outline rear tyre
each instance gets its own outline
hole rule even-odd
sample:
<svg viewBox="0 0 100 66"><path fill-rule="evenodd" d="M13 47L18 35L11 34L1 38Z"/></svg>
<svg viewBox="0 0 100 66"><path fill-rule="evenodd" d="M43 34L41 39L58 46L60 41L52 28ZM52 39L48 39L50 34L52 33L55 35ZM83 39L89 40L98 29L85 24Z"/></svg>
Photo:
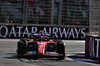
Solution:
<svg viewBox="0 0 100 66"><path fill-rule="evenodd" d="M17 57L21 57L25 54L26 50L26 42L20 41L18 41L17 48Z"/></svg>
<svg viewBox="0 0 100 66"><path fill-rule="evenodd" d="M57 57L58 60L62 60L65 59L65 46L63 42L58 42L57 45L57 52L60 54L62 55Z"/></svg>
<svg viewBox="0 0 100 66"><path fill-rule="evenodd" d="M22 38L19 40L25 43L26 43L26 39L28 38L24 39L26 38Z"/></svg>

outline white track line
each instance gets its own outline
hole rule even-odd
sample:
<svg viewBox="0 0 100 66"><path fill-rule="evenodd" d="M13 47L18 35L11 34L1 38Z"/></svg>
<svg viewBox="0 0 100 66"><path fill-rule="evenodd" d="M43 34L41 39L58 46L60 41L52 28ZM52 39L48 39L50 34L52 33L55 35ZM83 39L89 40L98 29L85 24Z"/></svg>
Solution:
<svg viewBox="0 0 100 66"><path fill-rule="evenodd" d="M85 56L85 55L78 54L80 55L74 54L75 53L85 53L83 52L74 52L71 54L66 55L68 56L72 56L73 58L67 57L65 58L66 60L75 61L88 64L95 65L100 65L100 64L92 63L90 62L98 62L98 61L90 59L91 58L85 58ZM77 58L74 58L75 56ZM83 57L84 57L84 58L80 58ZM79 57L79 58L78 59L78 57Z"/></svg>

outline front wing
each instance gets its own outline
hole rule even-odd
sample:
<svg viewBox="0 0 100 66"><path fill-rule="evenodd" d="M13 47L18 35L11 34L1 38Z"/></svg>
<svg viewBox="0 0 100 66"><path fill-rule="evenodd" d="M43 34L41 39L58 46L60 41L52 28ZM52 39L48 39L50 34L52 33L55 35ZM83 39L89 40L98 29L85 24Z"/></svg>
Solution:
<svg viewBox="0 0 100 66"><path fill-rule="evenodd" d="M58 54L57 52L52 52L48 51L44 54L39 54L35 51L30 51L25 54L23 55L26 56L37 56L42 57L40 56L45 57L55 57L62 56L62 54Z"/></svg>

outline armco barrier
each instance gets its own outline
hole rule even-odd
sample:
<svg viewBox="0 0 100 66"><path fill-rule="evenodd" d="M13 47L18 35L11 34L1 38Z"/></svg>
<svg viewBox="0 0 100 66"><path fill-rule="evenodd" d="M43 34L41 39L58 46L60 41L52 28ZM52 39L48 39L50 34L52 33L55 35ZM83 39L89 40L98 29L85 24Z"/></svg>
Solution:
<svg viewBox="0 0 100 66"><path fill-rule="evenodd" d="M91 59L100 60L100 37L93 36L87 35L86 34L85 45L85 56L91 58Z"/></svg>

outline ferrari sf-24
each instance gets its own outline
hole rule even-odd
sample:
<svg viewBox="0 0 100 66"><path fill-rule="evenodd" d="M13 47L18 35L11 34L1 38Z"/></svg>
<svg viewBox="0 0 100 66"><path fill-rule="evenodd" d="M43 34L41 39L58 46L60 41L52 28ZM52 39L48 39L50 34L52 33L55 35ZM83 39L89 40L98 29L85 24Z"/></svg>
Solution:
<svg viewBox="0 0 100 66"><path fill-rule="evenodd" d="M65 46L63 41L61 40L56 39L52 39L46 35L51 35L49 34L33 34L33 38L32 39L28 38L27 39L25 38L21 38L20 41L17 42L17 57L27 56L40 57L55 57L60 60L66 59L65 58L65 54L66 54L65 50Z"/></svg>

